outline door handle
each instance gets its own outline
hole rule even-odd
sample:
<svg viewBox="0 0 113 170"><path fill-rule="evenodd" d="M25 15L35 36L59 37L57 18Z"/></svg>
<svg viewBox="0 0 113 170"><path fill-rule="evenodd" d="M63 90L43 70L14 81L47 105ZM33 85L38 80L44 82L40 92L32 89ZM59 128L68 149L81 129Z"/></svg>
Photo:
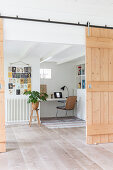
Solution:
<svg viewBox="0 0 113 170"><path fill-rule="evenodd" d="M89 83L88 88L91 88L91 84L90 85Z"/></svg>
<svg viewBox="0 0 113 170"><path fill-rule="evenodd" d="M0 91L2 88L2 84L0 84Z"/></svg>

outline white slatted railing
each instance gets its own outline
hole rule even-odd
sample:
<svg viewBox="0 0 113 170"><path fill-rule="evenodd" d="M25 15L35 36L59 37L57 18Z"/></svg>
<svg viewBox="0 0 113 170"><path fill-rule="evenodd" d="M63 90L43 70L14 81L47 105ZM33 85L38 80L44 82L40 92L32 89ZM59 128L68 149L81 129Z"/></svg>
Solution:
<svg viewBox="0 0 113 170"><path fill-rule="evenodd" d="M31 104L29 104L27 103L27 99L26 95L24 98L24 96L22 97L18 96L20 97L14 97L10 96L12 97L7 98L7 103L6 107L7 105L6 119L6 123L15 123L24 122L28 122L29 120L30 115L31 111Z"/></svg>

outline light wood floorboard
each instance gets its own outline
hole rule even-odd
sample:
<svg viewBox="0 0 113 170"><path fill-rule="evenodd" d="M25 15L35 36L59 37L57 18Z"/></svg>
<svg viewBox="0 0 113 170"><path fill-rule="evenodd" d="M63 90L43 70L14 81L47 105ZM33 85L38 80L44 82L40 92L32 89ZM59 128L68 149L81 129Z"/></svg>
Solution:
<svg viewBox="0 0 113 170"><path fill-rule="evenodd" d="M16 125L6 127L7 143L6 148L7 146L7 153L0 153L0 170L103 170L101 169L108 170L113 170L113 143L106 144L94 145L87 145L85 141L86 141L85 132L85 128L77 128L55 129L48 129L44 126L38 127L35 123L31 128L27 125Z"/></svg>

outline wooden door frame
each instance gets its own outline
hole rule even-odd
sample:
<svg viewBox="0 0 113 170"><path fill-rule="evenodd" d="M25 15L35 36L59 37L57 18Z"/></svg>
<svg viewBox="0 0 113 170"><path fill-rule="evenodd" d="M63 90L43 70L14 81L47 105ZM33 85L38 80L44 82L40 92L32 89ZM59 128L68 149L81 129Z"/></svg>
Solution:
<svg viewBox="0 0 113 170"><path fill-rule="evenodd" d="M1 85L0 90L0 152L6 152L6 141L5 126L5 88L4 73L4 62L3 47L3 21L4 20L0 19L0 87Z"/></svg>

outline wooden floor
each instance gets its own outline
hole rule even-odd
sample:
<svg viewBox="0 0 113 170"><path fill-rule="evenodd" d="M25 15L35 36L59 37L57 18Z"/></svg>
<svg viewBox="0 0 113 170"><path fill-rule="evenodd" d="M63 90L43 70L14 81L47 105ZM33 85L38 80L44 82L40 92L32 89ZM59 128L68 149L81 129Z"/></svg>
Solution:
<svg viewBox="0 0 113 170"><path fill-rule="evenodd" d="M28 125L10 126L6 128L7 134L7 153L0 153L0 170L102 170L100 169L109 170L113 170L113 143L108 144L92 145L87 145L85 142L85 128L78 128L56 129L48 129L44 127L39 127L35 124L30 128Z"/></svg>

